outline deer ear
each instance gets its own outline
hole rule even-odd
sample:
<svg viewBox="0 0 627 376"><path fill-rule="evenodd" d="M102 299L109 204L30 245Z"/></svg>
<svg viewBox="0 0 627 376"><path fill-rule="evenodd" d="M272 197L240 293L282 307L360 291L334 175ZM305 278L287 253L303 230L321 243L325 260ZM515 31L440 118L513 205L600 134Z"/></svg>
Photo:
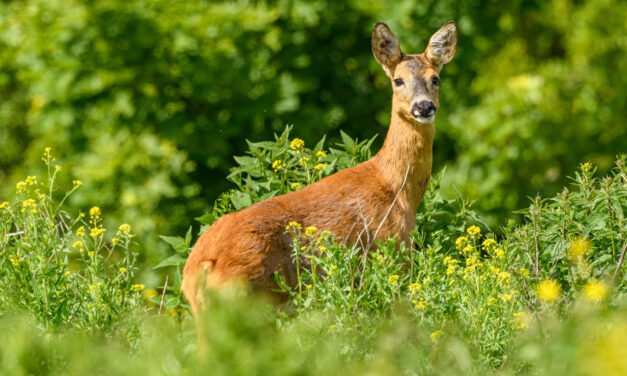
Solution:
<svg viewBox="0 0 627 376"><path fill-rule="evenodd" d="M455 54L457 45L458 35L457 27L455 21L450 21L443 26L430 38L428 47L425 52L426 57L427 57L438 72L441 70L442 66L452 60Z"/></svg>
<svg viewBox="0 0 627 376"><path fill-rule="evenodd" d="M402 53L400 49L400 44L398 39L386 24L380 22L375 25L372 34L372 50L375 58L382 66L389 78L393 78L394 70L402 58Z"/></svg>

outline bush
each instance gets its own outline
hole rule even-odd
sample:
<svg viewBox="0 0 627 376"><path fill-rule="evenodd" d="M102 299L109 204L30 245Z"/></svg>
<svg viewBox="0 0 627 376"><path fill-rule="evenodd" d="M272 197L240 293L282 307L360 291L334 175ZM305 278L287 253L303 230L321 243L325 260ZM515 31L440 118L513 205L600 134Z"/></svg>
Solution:
<svg viewBox="0 0 627 376"><path fill-rule="evenodd" d="M31 175L17 184L17 196L13 203L7 201L0 203L0 238L2 246L0 257L0 312L29 312L47 329L66 327L112 332L122 322L130 324L124 328L131 334L136 323L132 318L142 311L144 285L133 282L137 266L137 253L133 245L131 227L127 224L120 225L114 237L106 238L101 209L94 205L87 214L71 215L64 210L64 204L69 197L84 184L79 180L74 180L72 188L64 193L54 186L61 167L52 156L50 148L46 148L43 158L47 173L43 180Z"/></svg>

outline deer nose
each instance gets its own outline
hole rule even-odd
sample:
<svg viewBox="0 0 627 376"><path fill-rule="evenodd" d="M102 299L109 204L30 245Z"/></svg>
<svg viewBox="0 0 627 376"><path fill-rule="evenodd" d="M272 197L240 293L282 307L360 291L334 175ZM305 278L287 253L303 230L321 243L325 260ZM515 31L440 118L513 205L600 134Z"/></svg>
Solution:
<svg viewBox="0 0 627 376"><path fill-rule="evenodd" d="M415 102L412 107L412 111L411 111L414 116L419 116L426 117L430 116L435 113L437 109L433 102L424 100L419 102Z"/></svg>

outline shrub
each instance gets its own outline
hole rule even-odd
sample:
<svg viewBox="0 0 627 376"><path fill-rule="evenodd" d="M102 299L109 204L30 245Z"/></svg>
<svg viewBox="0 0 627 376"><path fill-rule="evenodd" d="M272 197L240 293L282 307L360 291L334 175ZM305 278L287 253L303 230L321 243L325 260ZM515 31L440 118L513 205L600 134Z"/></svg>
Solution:
<svg viewBox="0 0 627 376"><path fill-rule="evenodd" d="M79 213L76 217L68 213L62 207L70 195L82 186L81 180L74 180L72 188L64 193L54 185L61 167L52 156L50 148L46 148L43 158L48 174L41 180L35 176L30 176L17 184L16 198L12 203L5 201L0 203L0 272L3 276L0 280L0 312L26 311L32 313L45 328L71 327L110 332L121 321L130 321L132 315L141 310L144 285L134 283L137 253L133 248L133 235L130 225L122 223L117 230L109 231L116 236L105 237L107 231L102 222L102 212L98 206L91 207L88 214Z"/></svg>

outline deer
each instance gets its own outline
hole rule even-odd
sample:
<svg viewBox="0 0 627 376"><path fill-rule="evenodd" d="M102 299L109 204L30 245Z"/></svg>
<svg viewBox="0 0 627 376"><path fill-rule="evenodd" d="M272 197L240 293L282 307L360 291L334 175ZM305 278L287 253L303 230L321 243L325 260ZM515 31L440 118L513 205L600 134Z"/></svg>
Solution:
<svg viewBox="0 0 627 376"><path fill-rule="evenodd" d="M458 32L455 21L450 21L432 35L424 52L419 54L406 54L401 51L399 40L386 24L379 22L374 26L371 39L373 56L390 80L393 91L390 125L382 147L372 158L353 167L336 172L302 189L270 198L238 211L223 216L216 221L199 237L187 259L183 272L182 289L195 315L204 306L203 291L207 288L216 288L230 281L243 281L256 290L271 294L276 285L275 274L280 274L291 287L296 284L297 273L292 252L293 240L286 231L286 226L292 222L330 232L350 245L359 242L366 231L374 239L386 239L396 236L398 242L410 246L410 232L414 229L416 212L426 190L432 172L434 123L439 104L438 98L440 82L439 74L444 64L451 61L457 49Z"/></svg>

